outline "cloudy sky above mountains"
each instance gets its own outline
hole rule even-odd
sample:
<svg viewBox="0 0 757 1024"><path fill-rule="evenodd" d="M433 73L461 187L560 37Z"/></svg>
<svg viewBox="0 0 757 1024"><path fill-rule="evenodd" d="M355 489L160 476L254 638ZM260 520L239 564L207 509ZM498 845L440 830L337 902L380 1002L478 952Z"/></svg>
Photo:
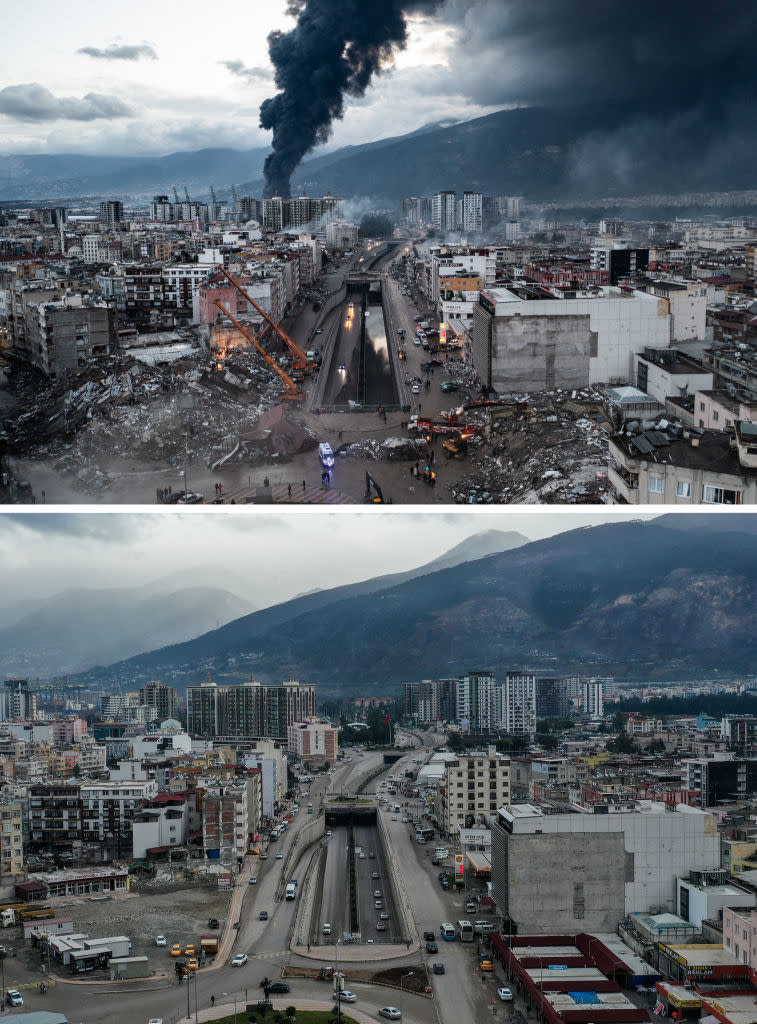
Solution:
<svg viewBox="0 0 757 1024"><path fill-rule="evenodd" d="M431 121L466 119L512 105L601 103L618 110L618 119L651 136L664 121L683 126L692 118L727 127L753 117L757 66L750 51L757 26L757 8L747 4L724 13L709 0L672 0L665 6L639 0L633 10L601 0L586 0L579 8L558 0L407 0L407 8L429 12L409 14L408 44L360 98L348 98L346 117L335 124L330 145L364 142L409 131ZM134 0L127 8L71 0L62 8L51 0L38 0L4 21L0 69L0 154L79 152L144 155L215 146L267 146L271 135L258 127L260 102L276 93L267 45L269 31L290 31L296 16L287 14L287 0L253 3L231 0L216 9L196 0L186 0L179 8ZM296 7L349 4L354 0L292 0Z"/></svg>
<svg viewBox="0 0 757 1024"><path fill-rule="evenodd" d="M513 531L531 540L600 522L647 518L636 510L609 512L604 509L576 511L480 512L408 513L385 508L377 515L370 512L320 512L311 508L299 510L212 510L196 508L179 514L172 510L149 513L87 512L65 513L0 513L0 611L26 599L44 599L71 588L101 588L142 586L173 575L180 585L210 585L235 591L260 607L286 600L303 593L412 569L435 559L470 536L486 530Z"/></svg>

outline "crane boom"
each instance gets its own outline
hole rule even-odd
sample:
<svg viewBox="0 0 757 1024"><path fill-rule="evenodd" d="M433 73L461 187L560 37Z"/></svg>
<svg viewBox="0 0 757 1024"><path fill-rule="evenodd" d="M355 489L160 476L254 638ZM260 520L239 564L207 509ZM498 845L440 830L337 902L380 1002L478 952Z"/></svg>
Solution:
<svg viewBox="0 0 757 1024"><path fill-rule="evenodd" d="M237 328L255 347L271 367L282 380L286 389L282 397L294 400L301 400L303 396L292 379L261 346L253 334L247 331L234 316L219 300L215 300L215 304L234 324Z"/></svg>
<svg viewBox="0 0 757 1024"><path fill-rule="evenodd" d="M239 292L271 326L278 336L294 355L296 368L303 370L311 370L315 368L316 364L309 360L306 354L286 333L247 293L241 286L225 269L222 265L217 265L217 268Z"/></svg>
<svg viewBox="0 0 757 1024"><path fill-rule="evenodd" d="M173 185L173 191L175 199L176 204L179 205L180 201L176 185Z"/></svg>
<svg viewBox="0 0 757 1024"><path fill-rule="evenodd" d="M232 182L231 188L231 192L233 203L236 204L238 199L235 185Z"/></svg>
<svg viewBox="0 0 757 1024"><path fill-rule="evenodd" d="M184 188L184 189L186 200L187 203L191 203L191 199L186 185L185 183Z"/></svg>

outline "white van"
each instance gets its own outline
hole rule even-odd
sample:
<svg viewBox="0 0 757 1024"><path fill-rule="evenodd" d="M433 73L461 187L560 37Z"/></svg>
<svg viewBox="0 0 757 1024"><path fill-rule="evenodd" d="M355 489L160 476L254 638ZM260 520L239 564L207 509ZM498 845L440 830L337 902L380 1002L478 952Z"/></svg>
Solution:
<svg viewBox="0 0 757 1024"><path fill-rule="evenodd" d="M322 927L322 934L326 936L331 935L331 923L324 923Z"/></svg>

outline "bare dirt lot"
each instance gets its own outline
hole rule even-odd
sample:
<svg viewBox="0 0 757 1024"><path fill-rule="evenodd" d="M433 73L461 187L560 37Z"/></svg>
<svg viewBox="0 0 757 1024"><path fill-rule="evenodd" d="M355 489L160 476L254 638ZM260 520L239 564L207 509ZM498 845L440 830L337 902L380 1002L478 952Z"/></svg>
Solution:
<svg viewBox="0 0 757 1024"><path fill-rule="evenodd" d="M171 947L173 943L181 943L183 949L186 944L193 942L199 954L200 935L221 935L230 899L230 893L199 887L166 891L135 893L115 897L111 900L92 902L85 897L63 901L56 908L59 916L74 918L74 931L94 936L127 935L132 941L131 956L148 955L151 969L160 972L172 969ZM163 934L168 942L165 948L155 947L155 936ZM210 929L207 922L212 917L218 918L220 929Z"/></svg>

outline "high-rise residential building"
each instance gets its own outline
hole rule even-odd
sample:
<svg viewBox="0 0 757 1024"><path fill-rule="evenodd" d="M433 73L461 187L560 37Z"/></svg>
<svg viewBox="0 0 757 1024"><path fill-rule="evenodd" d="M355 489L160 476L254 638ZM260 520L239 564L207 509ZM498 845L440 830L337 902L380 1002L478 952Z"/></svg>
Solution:
<svg viewBox="0 0 757 1024"><path fill-rule="evenodd" d="M445 775L438 787L438 824L447 836L456 836L461 828L468 828L484 823L487 816L496 814L499 808L510 802L510 758L497 753L494 746L485 751L470 751L454 760L447 761Z"/></svg>
<svg viewBox="0 0 757 1024"><path fill-rule="evenodd" d="M441 191L432 196L432 224L442 234L457 230L457 224L456 195L454 191Z"/></svg>
<svg viewBox="0 0 757 1024"><path fill-rule="evenodd" d="M532 736L536 733L537 707L537 676L532 673L521 673L514 672L506 674L503 684L504 690L504 725L506 732L514 734Z"/></svg>
<svg viewBox="0 0 757 1024"><path fill-rule="evenodd" d="M250 836L249 819L249 802L247 778L242 778L230 783L210 783L201 795L200 810L202 825L203 846L207 857L221 862L232 863L241 862L247 850ZM198 790L202 782L198 779Z"/></svg>
<svg viewBox="0 0 757 1024"><path fill-rule="evenodd" d="M598 720L604 717L604 684L602 680L596 679L590 679L583 682L582 687L583 688L582 699L584 713L593 719Z"/></svg>
<svg viewBox="0 0 757 1024"><path fill-rule="evenodd" d="M725 804L752 799L757 791L757 758L735 758L729 753L716 753L712 757L697 759L688 759L683 761L684 771L683 786L687 789L700 795L698 802L701 807L715 807L719 804Z"/></svg>
<svg viewBox="0 0 757 1024"><path fill-rule="evenodd" d="M211 737L253 737L287 739L289 724L312 717L316 710L315 686L300 683L291 679L279 685L262 684L252 679L244 684L220 686L210 680L199 686L187 687L187 727L190 734Z"/></svg>
<svg viewBox="0 0 757 1024"><path fill-rule="evenodd" d="M630 276L648 269L649 263L649 249L638 249L619 246L615 247L592 247L591 252L591 263L592 269L608 272L610 285L616 285L621 278Z"/></svg>
<svg viewBox="0 0 757 1024"><path fill-rule="evenodd" d="M30 721L35 719L37 710L37 700L36 695L30 688L29 680L24 678L11 678L5 680L2 695L2 719L8 721Z"/></svg>
<svg viewBox="0 0 757 1024"><path fill-rule="evenodd" d="M168 195L155 195L150 204L150 219L154 221L167 222L172 222L177 219L175 213L174 204L170 202Z"/></svg>
<svg viewBox="0 0 757 1024"><path fill-rule="evenodd" d="M471 671L457 680L456 689L456 718L463 728L472 732L489 731L495 727L494 711L495 707L495 698L494 691L496 684L493 673L489 671Z"/></svg>
<svg viewBox="0 0 757 1024"><path fill-rule="evenodd" d="M103 227L110 227L124 220L124 213L122 201L111 200L109 201L104 201L99 204L99 219Z"/></svg>
<svg viewBox="0 0 757 1024"><path fill-rule="evenodd" d="M163 720L176 717L178 705L178 694L175 688L153 679L144 687L139 690L139 697L140 703L154 709L159 720Z"/></svg>
<svg viewBox="0 0 757 1024"><path fill-rule="evenodd" d="M468 191L464 191L462 199L462 209L461 228L464 233L475 234L482 232L483 222L483 196L481 192Z"/></svg>

